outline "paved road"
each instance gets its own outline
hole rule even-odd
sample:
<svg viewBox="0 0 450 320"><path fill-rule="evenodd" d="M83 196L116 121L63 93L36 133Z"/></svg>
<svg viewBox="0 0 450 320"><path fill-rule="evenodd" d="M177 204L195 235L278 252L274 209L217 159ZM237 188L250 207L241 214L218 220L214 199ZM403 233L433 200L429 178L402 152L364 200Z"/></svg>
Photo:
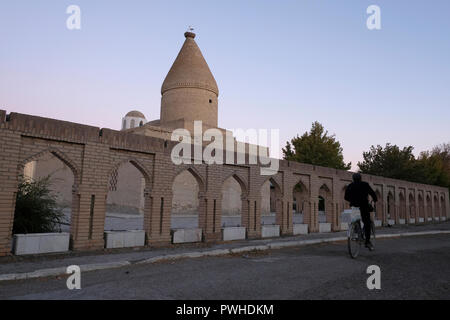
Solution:
<svg viewBox="0 0 450 320"><path fill-rule="evenodd" d="M82 273L82 289L77 291L68 291L64 278L53 278L28 280L0 283L0 299L348 299L360 298L368 299L450 299L450 235L434 235L378 240L376 252L362 251L360 257L354 261L347 256L345 243L336 243L268 251L256 253L163 262L149 265L134 265L124 268ZM371 291L366 288L367 266L376 264L381 267L381 290Z"/></svg>

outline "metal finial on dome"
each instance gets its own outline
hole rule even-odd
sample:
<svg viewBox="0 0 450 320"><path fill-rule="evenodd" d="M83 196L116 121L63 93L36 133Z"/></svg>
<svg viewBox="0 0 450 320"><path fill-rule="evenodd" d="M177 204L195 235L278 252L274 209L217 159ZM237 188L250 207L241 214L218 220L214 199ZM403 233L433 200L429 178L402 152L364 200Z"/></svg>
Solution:
<svg viewBox="0 0 450 320"><path fill-rule="evenodd" d="M196 35L193 31L194 31L194 28L191 26L189 26L187 32L184 34L186 38L190 38L194 39Z"/></svg>

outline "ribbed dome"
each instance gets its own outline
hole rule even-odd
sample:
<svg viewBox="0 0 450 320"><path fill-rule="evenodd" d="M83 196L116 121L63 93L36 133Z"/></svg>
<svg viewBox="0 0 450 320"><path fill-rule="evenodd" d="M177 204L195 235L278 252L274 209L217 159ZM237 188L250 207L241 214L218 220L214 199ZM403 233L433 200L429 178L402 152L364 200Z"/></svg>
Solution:
<svg viewBox="0 0 450 320"><path fill-rule="evenodd" d="M126 114L126 117L133 117L144 118L145 120L145 117L141 112L134 110L135 111L131 111Z"/></svg>
<svg viewBox="0 0 450 320"><path fill-rule="evenodd" d="M194 39L196 34L187 31L185 34L186 39L176 59L166 77L163 83L161 91L162 94L169 90L177 88L199 88L208 90L214 92L217 96L219 93L218 86L201 52Z"/></svg>

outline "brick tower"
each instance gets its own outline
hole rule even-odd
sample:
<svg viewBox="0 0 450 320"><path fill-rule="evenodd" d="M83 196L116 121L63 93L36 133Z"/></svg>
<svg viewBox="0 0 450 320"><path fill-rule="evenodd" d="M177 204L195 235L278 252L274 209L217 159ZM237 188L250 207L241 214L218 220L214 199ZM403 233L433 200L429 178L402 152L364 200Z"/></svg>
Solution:
<svg viewBox="0 0 450 320"><path fill-rule="evenodd" d="M195 40L195 34L191 32L185 32L186 39L179 53L165 79L162 86L161 92L162 96L161 103L161 126L169 128L185 128L189 130L193 130L193 121L198 120L203 121L203 128L211 127L216 128L218 125L218 98L219 92L217 84Z"/></svg>

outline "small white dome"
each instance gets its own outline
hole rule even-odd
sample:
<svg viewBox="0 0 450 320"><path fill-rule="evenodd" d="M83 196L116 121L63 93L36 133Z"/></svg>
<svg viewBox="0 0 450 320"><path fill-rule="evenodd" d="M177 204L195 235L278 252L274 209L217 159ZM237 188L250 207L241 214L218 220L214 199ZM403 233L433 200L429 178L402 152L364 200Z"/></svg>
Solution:
<svg viewBox="0 0 450 320"><path fill-rule="evenodd" d="M129 112L128 112L122 120L122 130L126 130L128 129L142 126L147 122L145 117L144 114L139 111L134 110Z"/></svg>

